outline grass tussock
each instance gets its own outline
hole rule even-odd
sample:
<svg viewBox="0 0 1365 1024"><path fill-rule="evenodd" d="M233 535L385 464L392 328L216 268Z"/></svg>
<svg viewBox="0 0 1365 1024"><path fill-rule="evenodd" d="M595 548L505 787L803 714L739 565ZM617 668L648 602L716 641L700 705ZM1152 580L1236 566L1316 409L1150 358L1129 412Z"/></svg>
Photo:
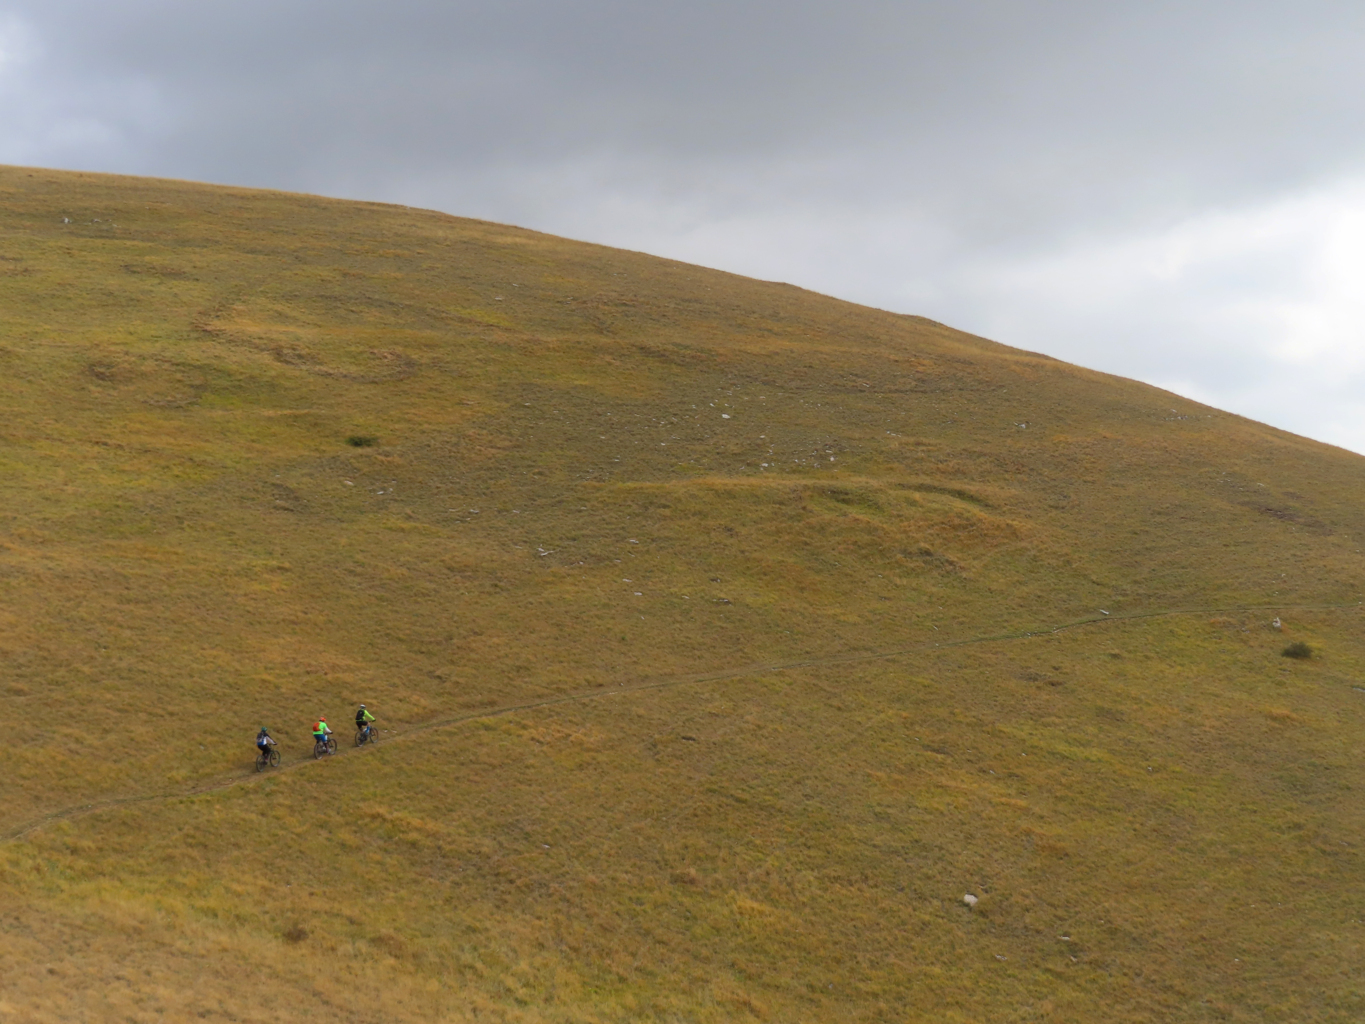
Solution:
<svg viewBox="0 0 1365 1024"><path fill-rule="evenodd" d="M911 318L857 307L791 288L424 211L174 183L0 168L0 305L0 489L0 695L12 723L0 861L0 1019L504 1020L1341 1021L1365 1017L1357 985L1362 766L1350 753L1361 728L1362 475L1356 457L1179 399ZM1292 611L1295 634L1333 656L1284 663L1270 617ZM251 738L266 723L283 746L282 766L256 775ZM380 744L350 748L349 717L362 700L379 718ZM309 723L330 718L344 753L314 763Z"/></svg>

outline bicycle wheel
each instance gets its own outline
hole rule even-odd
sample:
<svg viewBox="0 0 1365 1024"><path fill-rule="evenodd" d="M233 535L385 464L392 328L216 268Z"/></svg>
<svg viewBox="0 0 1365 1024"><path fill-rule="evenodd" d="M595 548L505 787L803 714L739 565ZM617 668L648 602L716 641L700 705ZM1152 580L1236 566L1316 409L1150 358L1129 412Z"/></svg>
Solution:
<svg viewBox="0 0 1365 1024"><path fill-rule="evenodd" d="M320 759L323 754L327 752L327 746L323 741L319 740L315 742L313 754L315 759Z"/></svg>
<svg viewBox="0 0 1365 1024"><path fill-rule="evenodd" d="M326 750L328 754L332 754L336 752L337 746L335 738L329 736L326 743Z"/></svg>
<svg viewBox="0 0 1365 1024"><path fill-rule="evenodd" d="M267 761L267 755L263 752L257 754L258 755L255 761L255 768L257 772L262 771L266 765Z"/></svg>
<svg viewBox="0 0 1365 1024"><path fill-rule="evenodd" d="M373 726L370 726L368 742L372 743L377 742L379 734L379 730Z"/></svg>
<svg viewBox="0 0 1365 1024"><path fill-rule="evenodd" d="M271 767L278 767L280 764L281 756L278 750L272 747L269 753L269 762Z"/></svg>
<svg viewBox="0 0 1365 1024"><path fill-rule="evenodd" d="M355 745L358 747L362 746L366 741L364 730L357 730L355 737Z"/></svg>

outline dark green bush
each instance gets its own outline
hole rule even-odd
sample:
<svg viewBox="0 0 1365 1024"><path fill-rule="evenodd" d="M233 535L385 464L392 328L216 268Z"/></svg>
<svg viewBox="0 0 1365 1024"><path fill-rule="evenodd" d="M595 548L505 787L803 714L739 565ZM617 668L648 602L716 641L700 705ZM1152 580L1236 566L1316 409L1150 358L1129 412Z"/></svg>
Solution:
<svg viewBox="0 0 1365 1024"><path fill-rule="evenodd" d="M356 447L366 447L378 444L379 438L374 436L362 435L351 435L346 438L346 443L351 446Z"/></svg>
<svg viewBox="0 0 1365 1024"><path fill-rule="evenodd" d="M1284 657L1296 659L1308 659L1312 657L1312 650L1310 646L1301 641L1296 641L1285 647L1281 653Z"/></svg>

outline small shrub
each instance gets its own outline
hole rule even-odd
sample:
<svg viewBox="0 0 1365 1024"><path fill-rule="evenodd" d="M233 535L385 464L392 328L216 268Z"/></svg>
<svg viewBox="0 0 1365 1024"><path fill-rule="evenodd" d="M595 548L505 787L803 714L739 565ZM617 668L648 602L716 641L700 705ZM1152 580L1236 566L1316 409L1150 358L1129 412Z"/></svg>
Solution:
<svg viewBox="0 0 1365 1024"><path fill-rule="evenodd" d="M364 435L351 435L346 438L346 443L353 447L368 447L378 444L379 438L374 436Z"/></svg>
<svg viewBox="0 0 1365 1024"><path fill-rule="evenodd" d="M1279 708L1264 708L1263 711L1265 715L1273 721L1283 724L1300 724L1303 720L1300 716L1287 709Z"/></svg>
<svg viewBox="0 0 1365 1024"><path fill-rule="evenodd" d="M396 958L401 958L407 951L407 946L403 939L393 931L385 930L370 939L371 944L390 956Z"/></svg>
<svg viewBox="0 0 1365 1024"><path fill-rule="evenodd" d="M1301 641L1297 641L1290 644L1283 649L1281 653L1283 657L1298 659L1308 659L1312 657L1312 650L1310 646Z"/></svg>
<svg viewBox="0 0 1365 1024"><path fill-rule="evenodd" d="M693 867L686 867L673 873L672 879L675 883L694 887L698 887L702 885L702 879Z"/></svg>
<svg viewBox="0 0 1365 1024"><path fill-rule="evenodd" d="M295 944L302 942L308 937L308 932L301 926L296 924L283 932L283 937L287 942Z"/></svg>

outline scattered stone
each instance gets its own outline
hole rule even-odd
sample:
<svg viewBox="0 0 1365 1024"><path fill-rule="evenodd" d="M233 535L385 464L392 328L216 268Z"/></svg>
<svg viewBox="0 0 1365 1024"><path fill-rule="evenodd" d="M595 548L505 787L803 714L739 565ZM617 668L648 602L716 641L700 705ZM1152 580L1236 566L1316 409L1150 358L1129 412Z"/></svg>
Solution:
<svg viewBox="0 0 1365 1024"><path fill-rule="evenodd" d="M1282 623L1279 617L1275 617L1272 621L1272 628L1278 631L1282 629Z"/></svg>
<svg viewBox="0 0 1365 1024"><path fill-rule="evenodd" d="M979 901L975 895L968 893L963 896L963 902L970 908L975 907Z"/></svg>

